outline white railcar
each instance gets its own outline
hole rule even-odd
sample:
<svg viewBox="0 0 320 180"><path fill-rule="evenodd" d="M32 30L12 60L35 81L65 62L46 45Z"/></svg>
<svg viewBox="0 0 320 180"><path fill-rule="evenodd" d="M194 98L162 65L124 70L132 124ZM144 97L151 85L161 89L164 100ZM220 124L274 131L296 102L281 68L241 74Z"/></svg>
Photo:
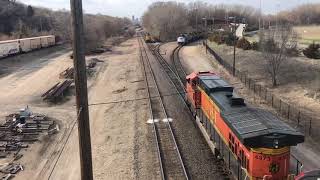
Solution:
<svg viewBox="0 0 320 180"><path fill-rule="evenodd" d="M48 41L48 36L41 36L40 39L41 43L41 47L44 48L48 47L49 46Z"/></svg>
<svg viewBox="0 0 320 180"><path fill-rule="evenodd" d="M8 41L0 41L0 58L10 56L8 55L13 55L18 53L20 52L20 48L19 41L17 40L10 40Z"/></svg>
<svg viewBox="0 0 320 180"><path fill-rule="evenodd" d="M53 35L49 36L48 37L48 42L49 46L54 46L55 44L55 36Z"/></svg>
<svg viewBox="0 0 320 180"><path fill-rule="evenodd" d="M34 37L32 38L28 38L30 39L31 47L32 50L39 49L41 48L41 38L39 37Z"/></svg>
<svg viewBox="0 0 320 180"><path fill-rule="evenodd" d="M55 45L55 36L53 35L49 35L51 36L44 36L28 38L19 39L6 41L0 41L0 58L15 54L21 53L23 52L27 52L38 49L43 48L49 47Z"/></svg>
<svg viewBox="0 0 320 180"><path fill-rule="evenodd" d="M24 52L28 52L32 50L31 45L31 39L30 38L26 38L24 39L19 39L21 51Z"/></svg>

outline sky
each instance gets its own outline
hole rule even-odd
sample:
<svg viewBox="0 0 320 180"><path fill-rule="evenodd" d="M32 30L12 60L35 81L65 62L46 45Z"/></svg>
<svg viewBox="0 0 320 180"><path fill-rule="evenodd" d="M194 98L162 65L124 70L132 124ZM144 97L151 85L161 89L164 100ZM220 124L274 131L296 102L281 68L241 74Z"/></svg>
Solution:
<svg viewBox="0 0 320 180"><path fill-rule="evenodd" d="M140 17L150 4L160 0L82 0L83 4L83 8L86 13L98 14L97 13L114 16L123 17L130 17L133 15ZM273 14L279 11L284 10L290 9L298 5L308 3L320 3L320 0L262 0L262 9L263 13L269 14ZM19 0L19 1L29 5L38 6L49 8L54 10L63 9L70 9L70 0ZM236 4L249 5L258 8L260 7L260 0L202 0L205 2L213 4ZM195 0L176 0L179 2L183 2L187 3L191 2L195 2Z"/></svg>

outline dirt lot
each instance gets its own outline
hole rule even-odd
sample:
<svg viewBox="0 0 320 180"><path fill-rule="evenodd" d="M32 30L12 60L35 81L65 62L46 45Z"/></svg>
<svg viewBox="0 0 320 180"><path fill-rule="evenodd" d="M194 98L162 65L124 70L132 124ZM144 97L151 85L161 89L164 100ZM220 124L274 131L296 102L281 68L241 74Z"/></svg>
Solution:
<svg viewBox="0 0 320 180"><path fill-rule="evenodd" d="M250 104L270 111L276 113L274 110L264 104L262 104L258 97L255 97L238 79L234 78L229 74L227 72L224 68L217 64L214 58L210 55L205 53L205 49L201 46L192 44L194 45L185 46L181 51L180 56L183 65L189 74L190 72L197 71L212 70L217 73L235 87L236 93L245 98L246 102ZM320 158L318 155L320 151L319 144L308 138L306 143L298 145L297 147L292 148L293 155L299 159L304 165L303 170L309 170L317 168L320 168L319 162Z"/></svg>
<svg viewBox="0 0 320 180"><path fill-rule="evenodd" d="M138 43L135 39L131 39L113 48L113 51L96 56L92 56L87 58L96 57L104 62L98 62L95 75L89 78L88 84L89 88L90 119L93 155L93 166L95 179L158 179L158 175L155 163L156 156L154 146L150 137L149 127L146 122L148 114L146 101L124 101L145 96L143 78L138 57ZM59 50L48 55L38 56L32 56L33 60L25 63L20 62L13 65L6 61L0 61L0 64L9 68L0 78L1 88L0 103L1 101L0 114L1 120L6 115L15 111L27 105L35 112L45 114L56 119L61 126L61 131L56 135L36 143L30 147L20 161L25 167L24 171L20 172L16 179L63 179L79 179L80 175L77 132L77 127L72 128L76 119L74 95L68 96L66 102L55 105L42 101L39 96L58 81L59 73L72 65L72 60L67 56L71 53L67 50ZM64 144L66 145L59 159L58 157ZM120 103L108 103L116 101Z"/></svg>

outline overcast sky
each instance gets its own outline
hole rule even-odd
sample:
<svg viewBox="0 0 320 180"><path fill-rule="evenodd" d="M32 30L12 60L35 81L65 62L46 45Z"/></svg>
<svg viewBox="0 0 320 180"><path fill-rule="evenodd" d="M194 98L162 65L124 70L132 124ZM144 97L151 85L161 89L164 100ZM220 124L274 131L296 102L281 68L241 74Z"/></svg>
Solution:
<svg viewBox="0 0 320 180"><path fill-rule="evenodd" d="M158 0L82 0L85 12L94 14L99 13L113 16L126 17L131 17L133 14L137 17L141 16L143 13L152 2L156 2ZM292 8L300 4L309 3L307 2L313 3L317 2L320 3L320 0L262 0L262 9L264 13L275 13L278 11ZM54 10L61 9L70 9L70 0L19 0L19 1L30 5L46 7ZM249 5L254 7L259 8L259 0L203 0L203 1L214 4L219 4L223 3L232 4L240 4ZM180 2L184 2L188 3L190 2L194 2L194 0L177 0Z"/></svg>

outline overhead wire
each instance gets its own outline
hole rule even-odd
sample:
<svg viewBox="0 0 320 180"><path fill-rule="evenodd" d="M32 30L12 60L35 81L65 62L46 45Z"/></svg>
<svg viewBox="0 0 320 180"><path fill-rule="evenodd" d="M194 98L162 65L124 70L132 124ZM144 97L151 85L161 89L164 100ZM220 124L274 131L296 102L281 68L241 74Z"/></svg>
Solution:
<svg viewBox="0 0 320 180"><path fill-rule="evenodd" d="M72 127L69 133L65 142L64 142L62 147L60 151L59 152L58 156L51 171L50 172L48 179L49 180L50 180L51 177L54 171L61 156L63 151L64 151L65 147L68 142L75 127L79 118L80 114L82 110L82 107L80 107L78 112L77 117L74 121L72 125Z"/></svg>
<svg viewBox="0 0 320 180"><path fill-rule="evenodd" d="M161 95L148 97L136 98L122 100L116 101L99 102L97 103L90 103L89 106L95 106L102 105L115 104L127 102L136 101L146 100L150 98L152 99L153 98L160 98L174 96L180 96L182 94L186 94L189 92L178 92L174 93L166 94ZM188 91L191 92L195 92L193 91Z"/></svg>

